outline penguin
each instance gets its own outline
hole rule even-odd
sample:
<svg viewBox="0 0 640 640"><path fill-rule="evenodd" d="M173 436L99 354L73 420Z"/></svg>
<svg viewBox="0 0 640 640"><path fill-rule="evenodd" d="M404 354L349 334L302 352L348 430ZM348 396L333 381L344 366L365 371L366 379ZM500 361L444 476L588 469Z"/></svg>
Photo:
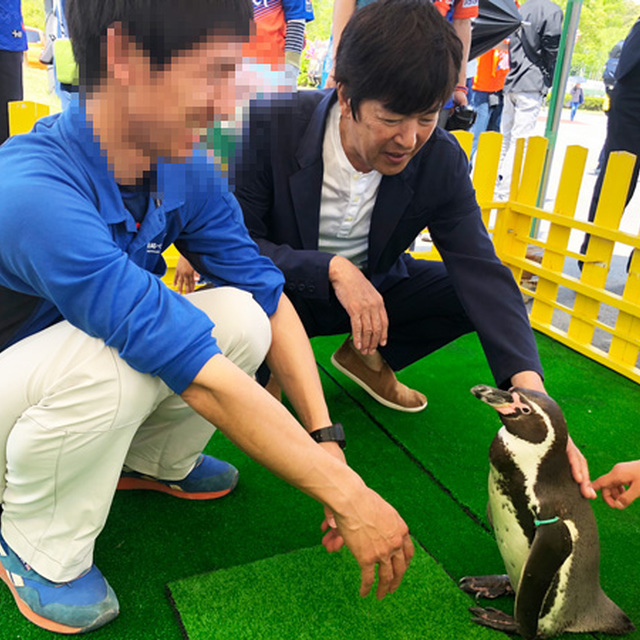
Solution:
<svg viewBox="0 0 640 640"><path fill-rule="evenodd" d="M589 501L581 496L579 487L573 479L566 451L568 436L567 426L560 407L551 397L539 392L518 388L506 391L479 384L470 391L498 412L503 425L491 444L488 513L508 576L465 577L459 582L462 589L477 596L494 597L508 593L515 593L514 617L493 608L471 608L476 623L509 633L518 633L526 639L546 638L565 632L602 632L612 634L626 634L636 629L629 618L601 589L599 577L600 552L596 521Z"/></svg>

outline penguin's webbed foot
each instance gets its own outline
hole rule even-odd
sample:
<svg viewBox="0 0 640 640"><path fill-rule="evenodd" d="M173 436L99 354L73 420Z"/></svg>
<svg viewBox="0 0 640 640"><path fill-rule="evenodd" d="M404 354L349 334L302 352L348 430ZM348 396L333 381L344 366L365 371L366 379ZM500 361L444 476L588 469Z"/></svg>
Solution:
<svg viewBox="0 0 640 640"><path fill-rule="evenodd" d="M472 607L468 609L473 614L472 622L480 625L507 633L514 634L518 633L518 626L513 616L507 614L500 610L490 607L486 608Z"/></svg>
<svg viewBox="0 0 640 640"><path fill-rule="evenodd" d="M461 589L467 593L474 595L477 599L481 597L489 599L494 599L504 595L514 595L514 591L507 575L489 575L487 576L468 576L461 578L458 584Z"/></svg>

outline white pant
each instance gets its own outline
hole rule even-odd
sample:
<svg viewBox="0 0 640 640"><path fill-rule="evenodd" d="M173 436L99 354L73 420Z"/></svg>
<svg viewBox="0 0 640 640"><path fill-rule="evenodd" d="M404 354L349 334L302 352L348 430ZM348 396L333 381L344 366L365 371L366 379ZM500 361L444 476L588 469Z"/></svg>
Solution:
<svg viewBox="0 0 640 640"><path fill-rule="evenodd" d="M496 191L496 198L505 199L509 196L516 140L520 138L528 138L533 134L541 108L544 96L537 92L526 92L524 93L508 93L504 95L504 103L501 121L501 132L503 136L499 173L502 177Z"/></svg>
<svg viewBox="0 0 640 640"><path fill-rule="evenodd" d="M40 574L56 582L70 581L92 565L94 542L105 523L123 464L148 475L177 481L188 474L216 428L192 410L158 378L135 371L119 357L117 351L63 321L16 344L0 354L0 501L2 505L2 534L11 548ZM254 374L269 349L271 336L269 320L250 294L228 286L190 294L189 301L205 311L216 325L213 332L223 353L250 375ZM154 344L149 348L162 349L162 345Z"/></svg>

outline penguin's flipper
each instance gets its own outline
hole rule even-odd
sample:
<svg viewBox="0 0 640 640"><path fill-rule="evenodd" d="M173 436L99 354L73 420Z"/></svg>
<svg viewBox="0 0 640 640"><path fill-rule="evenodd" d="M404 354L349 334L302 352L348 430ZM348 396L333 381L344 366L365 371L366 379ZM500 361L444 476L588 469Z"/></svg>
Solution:
<svg viewBox="0 0 640 640"><path fill-rule="evenodd" d="M466 576L460 579L458 586L465 592L475 596L477 599L481 597L489 599L494 599L504 595L513 595L514 591L507 575L489 575L485 576Z"/></svg>
<svg viewBox="0 0 640 640"><path fill-rule="evenodd" d="M472 607L468 610L473 614L472 622L480 625L507 633L518 633L517 623L513 617L500 610L490 607L486 608Z"/></svg>
<svg viewBox="0 0 640 640"><path fill-rule="evenodd" d="M515 607L515 616L520 634L527 639L534 638L537 634L539 620L544 601L559 570L571 553L573 546L570 531L563 521L559 519L551 523L545 523L538 526L527 561L523 569L517 591Z"/></svg>

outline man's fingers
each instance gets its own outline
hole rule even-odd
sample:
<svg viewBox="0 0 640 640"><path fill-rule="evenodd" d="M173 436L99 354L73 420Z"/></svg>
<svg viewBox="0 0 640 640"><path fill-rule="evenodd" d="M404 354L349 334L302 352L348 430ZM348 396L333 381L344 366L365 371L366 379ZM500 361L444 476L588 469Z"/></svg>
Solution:
<svg viewBox="0 0 640 640"><path fill-rule="evenodd" d="M389 586L389 592L393 594L400 584L408 566L410 559L406 557L403 551L400 551L392 556L393 577Z"/></svg>
<svg viewBox="0 0 640 640"><path fill-rule="evenodd" d="M351 324L351 329L353 342L356 349L360 350L362 346L362 322L359 314L354 314L350 316Z"/></svg>
<svg viewBox="0 0 640 640"><path fill-rule="evenodd" d="M388 338L388 330L389 322L386 310L383 305L381 316L381 328L379 344L382 346L386 346Z"/></svg>
<svg viewBox="0 0 640 640"><path fill-rule="evenodd" d="M415 550L413 543L408 533L404 538L403 543L403 550L406 561L406 566L408 567L410 563L413 558Z"/></svg>
<svg viewBox="0 0 640 640"><path fill-rule="evenodd" d="M378 583L376 593L377 600L383 599L390 591L390 586L394 577L394 568L391 559L383 561L380 561L378 565Z"/></svg>
<svg viewBox="0 0 640 640"><path fill-rule="evenodd" d="M574 480L580 485L580 489L583 496L588 499L595 499L597 495L591 484L587 460L573 442L570 437L567 446L567 453Z"/></svg>
<svg viewBox="0 0 640 640"><path fill-rule="evenodd" d="M366 597L370 592L375 579L375 564L368 564L361 567L361 578L360 597Z"/></svg>
<svg viewBox="0 0 640 640"><path fill-rule="evenodd" d="M323 536L322 543L325 548L329 553L333 553L338 551L345 545L344 540L337 530L333 529L329 529L329 531Z"/></svg>
<svg viewBox="0 0 640 640"><path fill-rule="evenodd" d="M567 453L572 473L574 480L578 483L582 483L583 479L582 473L581 454L570 439L567 449Z"/></svg>

